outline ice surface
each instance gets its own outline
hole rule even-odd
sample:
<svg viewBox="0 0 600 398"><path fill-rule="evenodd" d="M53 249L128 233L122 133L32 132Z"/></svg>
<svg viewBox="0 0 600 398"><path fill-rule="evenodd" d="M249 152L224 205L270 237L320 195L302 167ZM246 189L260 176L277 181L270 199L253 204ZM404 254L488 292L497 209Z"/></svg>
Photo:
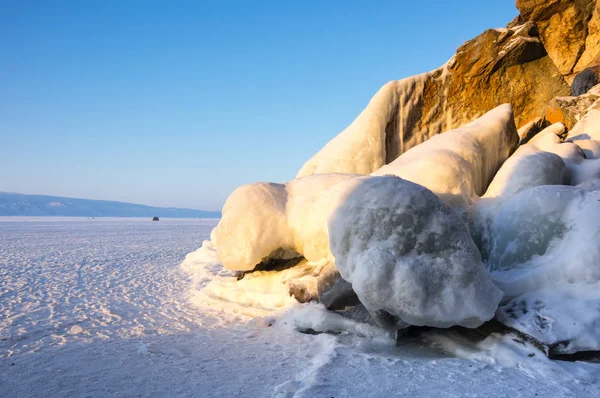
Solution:
<svg viewBox="0 0 600 398"><path fill-rule="evenodd" d="M183 278L177 278L175 266L207 235L217 221L192 219L163 219L158 223L152 223L150 219L66 218L0 218L0 335L0 355L30 353L49 347L92 339L130 338L176 330L188 330L197 323L199 318L187 301L184 293L189 283Z"/></svg>
<svg viewBox="0 0 600 398"><path fill-rule="evenodd" d="M205 301L198 299L212 294L211 282L236 284L237 279L217 261L209 242L196 251L202 239L207 239L214 222L199 220L162 220L157 224L146 220L100 219L26 219L0 218L0 393L1 397L110 396L200 396L204 397L249 396L313 397L318 396L372 396L497 395L498 391L511 396L599 396L600 367L595 364L550 362L531 347L500 340L474 346L450 335L435 333L426 340L404 341L397 347L387 331L343 318L314 304L301 305L293 301L272 310L255 302L235 303L226 291ZM339 334L309 335L296 331L310 328L316 331L334 331ZM273 285L272 296L282 294L281 302L290 297L285 289L277 291ZM192 252L183 263L184 273L178 266L188 252ZM259 278L249 278L245 284L260 283Z"/></svg>

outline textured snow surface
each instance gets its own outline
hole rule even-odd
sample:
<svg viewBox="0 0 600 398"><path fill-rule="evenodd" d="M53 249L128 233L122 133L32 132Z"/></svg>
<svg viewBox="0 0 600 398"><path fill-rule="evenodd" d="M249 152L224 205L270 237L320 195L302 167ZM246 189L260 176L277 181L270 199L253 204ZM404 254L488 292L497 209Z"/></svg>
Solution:
<svg viewBox="0 0 600 398"><path fill-rule="evenodd" d="M392 337L386 330L345 318L317 304L301 304L284 298L293 270L253 273L245 275L243 288L239 288L237 278L220 265L210 242L204 242L203 247L187 256L181 267L194 281L190 297L201 313L207 314L223 328L242 327L255 328L255 337L275 338L282 352L282 358L289 359L291 344L306 344L305 351L298 347L301 358L310 358L302 370L282 368L279 373L289 373L289 380L278 384L266 395L294 397L334 396L339 397L366 396L375 397L408 395L426 397L438 394L445 396L530 396L546 394L553 396L595 396L600 393L600 364L553 362L533 347L513 341L511 337L493 334L481 342L468 341L453 331L440 329L428 332L424 338L416 339L404 338L396 346ZM260 364L276 362L270 351L255 357ZM321 332L334 332L336 335L324 334L309 337L296 332L305 329ZM236 337L235 350L247 344ZM269 384L272 374L260 381ZM295 339L281 343L282 336Z"/></svg>
<svg viewBox="0 0 600 398"><path fill-rule="evenodd" d="M599 396L600 365L549 361L535 349L493 336L480 343L468 343L449 333L435 332L420 340L407 339L396 347L386 331L330 313L318 305L301 305L288 298L282 275L270 277L269 292L263 296L246 293L245 302L238 297L242 292L229 289L238 280L218 263L209 242L196 251L202 240L207 239L215 222L206 220L162 220L154 224L147 220L115 219L30 219L0 218L0 397L111 396L156 396L339 397L362 396L383 397L405 395L418 397L441 396ZM244 278L246 290L264 291L264 279L249 274ZM307 335L296 331L307 327L317 331L336 330L342 334Z"/></svg>

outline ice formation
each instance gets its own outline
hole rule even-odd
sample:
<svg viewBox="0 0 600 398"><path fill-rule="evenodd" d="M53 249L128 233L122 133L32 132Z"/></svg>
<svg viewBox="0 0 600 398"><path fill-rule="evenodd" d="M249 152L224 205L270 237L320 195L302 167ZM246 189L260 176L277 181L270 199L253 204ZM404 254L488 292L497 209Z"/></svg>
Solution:
<svg viewBox="0 0 600 398"><path fill-rule="evenodd" d="M302 301L318 298L329 289L339 275L351 284L359 299L382 325L397 327L409 325L449 326L456 325L475 327L492 318L502 294L493 285L482 263L480 254L471 237L465 218L472 200L482 194L498 168L514 149L519 140L510 105L502 105L467 126L442 134L406 152L393 162L371 176L351 174L318 174L302 177L285 184L257 183L240 187L231 195L223 209L223 217L213 235L219 261L230 270L241 271L261 270L272 261L304 256L313 270L298 278L287 282L297 298ZM349 243L342 239L350 230L355 231ZM408 247L416 242L422 242L417 248ZM373 281L378 281L377 289L372 288ZM364 248L369 241L369 251ZM381 301L383 291L386 300Z"/></svg>
<svg viewBox="0 0 600 398"><path fill-rule="evenodd" d="M597 243L600 238L600 225L597 218L600 213L600 181L596 180L577 186L541 186L524 191L507 200L501 207L491 230L493 242L488 264L495 282L504 292L506 305L500 308L499 314L504 322L533 336L546 343L563 343L562 351L569 352L600 349L600 256L600 250Z"/></svg>
<svg viewBox="0 0 600 398"><path fill-rule="evenodd" d="M226 268L238 271L247 271L252 270L265 259L286 259L302 256L311 261L318 261L327 257L329 251L327 237L322 229L323 221L318 220L313 209L316 199L330 187L344 180L355 178L357 176L342 174L320 174L294 180L287 184L257 183L243 186L235 190L228 199L223 209L223 217L216 228L212 239L218 248L217 253L218 258Z"/></svg>
<svg viewBox="0 0 600 398"><path fill-rule="evenodd" d="M391 163L376 171L371 175L395 175L426 187L436 194L440 199L454 208L463 212L467 210L476 196L483 194L497 170L517 146L519 139L515 125L511 105L505 104L494 109L475 121L457 129L433 137L427 141L407 151Z"/></svg>
<svg viewBox="0 0 600 398"><path fill-rule="evenodd" d="M531 336L560 353L567 353L600 349L600 312L597 305L600 301L600 254L595 243L600 236L596 218L600 213L600 170L597 157L599 146L594 140L561 141L567 130L561 122L543 130L522 146L503 164L484 195L476 204L474 211L474 222L479 235L479 246L494 281L504 292L504 304L498 311L498 320Z"/></svg>
<svg viewBox="0 0 600 398"><path fill-rule="evenodd" d="M230 271L242 272L243 279L231 287L231 279L215 277L205 290L211 296L241 302L241 311L251 304L271 309L290 305L289 292L300 302L317 300L332 310L360 302L378 325L390 329L424 325L444 328L456 325L474 328L494 317L560 353L600 349L600 255L597 243L600 233L600 84L580 97L561 97L564 81L546 56L534 24L529 20L500 31L488 31L464 45L446 65L431 72L388 83L373 98L356 120L303 165L295 180L285 183L255 183L238 188L226 201L222 218L210 237L219 262ZM495 80L499 91L514 73L524 76L524 59L542 96L530 96L532 89L516 85L490 100L489 91L481 92L481 81ZM460 74L476 83L476 89L465 89ZM539 103L545 97L554 98L550 107ZM513 105L497 103L506 94ZM475 62L471 54L481 54ZM481 53L480 46L491 47Z"/></svg>
<svg viewBox="0 0 600 398"><path fill-rule="evenodd" d="M336 196L344 198L330 217L328 223L331 250L341 277L350 282L361 301L381 326L402 327L408 325L447 327L455 325L475 327L492 318L503 293L494 286L482 262L480 254L472 239L464 222L452 209L445 205L429 189L394 176L356 178L335 186Z"/></svg>
<svg viewBox="0 0 600 398"><path fill-rule="evenodd" d="M396 158L405 150L425 140L435 133L426 130L414 135L413 139L405 143L404 125L410 121L410 114L415 108L425 89L426 81L431 78L435 71L400 80L389 82L380 89L371 100L366 108L346 129L333 139L311 159L307 161L298 174L296 178L314 174L337 172L359 174L370 174Z"/></svg>

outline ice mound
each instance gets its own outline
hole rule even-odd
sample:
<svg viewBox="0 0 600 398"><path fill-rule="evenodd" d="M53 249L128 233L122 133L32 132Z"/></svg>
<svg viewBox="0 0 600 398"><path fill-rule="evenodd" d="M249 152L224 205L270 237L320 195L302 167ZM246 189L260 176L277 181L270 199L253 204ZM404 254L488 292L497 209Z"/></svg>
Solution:
<svg viewBox="0 0 600 398"><path fill-rule="evenodd" d="M360 300L371 312L380 325L399 327L410 325L444 327L456 325L475 327L492 318L502 297L502 292L494 286L481 260L481 256L463 221L452 209L445 205L429 190L421 186L393 176L357 178L338 185L334 188L338 197L345 198L330 217L328 224L331 250L341 276L351 283Z"/></svg>
<svg viewBox="0 0 600 398"><path fill-rule="evenodd" d="M475 197L484 193L498 169L518 145L519 138L514 121L512 106L505 104L494 109L475 121L457 129L433 137L427 141L407 151L391 163L376 171L371 175L394 175L419 184L431 190L443 201L451 206L456 210L467 211Z"/></svg>
<svg viewBox="0 0 600 398"><path fill-rule="evenodd" d="M492 252L488 263L491 270L496 271L495 277L503 286L503 290L511 297L557 282L560 286L563 281L596 283L600 278L600 250L595 243L600 233L600 225L595 216L600 214L600 180L577 186L542 186L527 190L511 198L502 206L493 226L492 233L494 238ZM525 270L525 272L513 272L516 270Z"/></svg>
<svg viewBox="0 0 600 398"><path fill-rule="evenodd" d="M402 327L410 324L448 327L454 325L477 326L493 316L502 293L495 289L482 264L480 254L469 233L467 218L472 200L483 193L496 171L517 145L519 140L510 105L501 105L467 126L442 134L406 152L395 161L369 176L350 174L318 174L302 177L285 184L255 183L238 188L228 199L223 209L223 216L211 239L216 248L217 259L230 271L268 271L275 268L275 263L303 256L307 261L307 271L294 280L285 281L291 292L301 302L325 298L328 291L336 292L330 302L346 304L354 294L350 288L337 290L339 276L351 283L360 300L383 325L386 314L395 319L389 326ZM367 287L370 276L379 280L381 292L386 291L387 301L382 303L377 293ZM354 233L350 246L343 250L340 241L346 230ZM373 216L373 204L381 217L379 225L370 225L367 219ZM357 260L346 255L355 251L361 252ZM365 241L373 244L373 250L364 250ZM421 240L422 244L416 248L408 246ZM389 273L397 273L397 279L388 279ZM345 216L351 221L352 226L342 222ZM358 189L364 186L373 186L376 190ZM356 260L362 262L355 275ZM437 240L448 236L451 242ZM338 240L335 245L331 240L335 234ZM397 289L402 284L413 287ZM385 232L393 235L386 241Z"/></svg>
<svg viewBox="0 0 600 398"><path fill-rule="evenodd" d="M600 213L600 179L576 186L542 186L523 191L509 199L502 205L491 229L493 242L488 264L495 282L504 292L506 305L499 310L502 321L549 344L564 342L563 352L600 349L600 249L597 243L600 238L600 225L597 217ZM578 316L581 311L586 316Z"/></svg>
<svg viewBox="0 0 600 398"><path fill-rule="evenodd" d="M434 137L401 153L392 161L368 175L364 174L384 161L368 157L377 152L362 141L343 153L356 152L356 164L347 159L320 159L325 150L315 157L321 167L331 163L359 174L321 173L325 169L311 170L310 175L285 183L255 183L238 188L227 200L221 220L199 255L204 265L194 272L195 277L217 270L205 261L207 252L221 268L203 281L195 302L240 316L262 316L292 308L296 302L319 301L330 309L342 309L359 301L378 325L391 331L413 325L447 328L456 325L474 328L496 316L502 322L529 335L559 354L600 349L600 223L600 143L581 134L566 140L566 126L558 122L521 141L510 105L501 105L469 124ZM589 131L589 123L579 130Z"/></svg>
<svg viewBox="0 0 600 398"><path fill-rule="evenodd" d="M286 184L256 183L243 186L235 190L228 199L223 209L223 216L215 231L213 241L217 247L217 257L227 269L242 271L251 270L266 259L284 259L303 256L310 261L319 261L329 256L329 241L324 227L330 214L346 200L328 193L336 184L360 177L354 174L316 174L294 180ZM372 174L374 176L392 174L422 185L435 193L443 201L465 212L474 197L483 193L496 171L517 145L518 137L510 105L501 105L467 126L440 135L406 152L395 161Z"/></svg>
<svg viewBox="0 0 600 398"><path fill-rule="evenodd" d="M309 176L294 180L286 184L256 183L243 186L235 190L227 200L223 209L223 215L214 233L213 243L217 243L217 258L228 269L240 271L252 270L265 259L286 259L302 256L312 261L318 261L327 257L329 251L327 238L321 228L323 223L313 217L313 209L316 199L330 187L341 181L357 177L353 175L339 174L323 174Z"/></svg>

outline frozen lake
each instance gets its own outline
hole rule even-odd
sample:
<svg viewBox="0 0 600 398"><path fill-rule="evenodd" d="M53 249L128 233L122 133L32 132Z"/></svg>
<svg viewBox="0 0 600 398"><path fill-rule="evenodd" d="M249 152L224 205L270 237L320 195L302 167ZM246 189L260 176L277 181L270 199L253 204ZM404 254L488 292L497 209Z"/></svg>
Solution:
<svg viewBox="0 0 600 398"><path fill-rule="evenodd" d="M209 235L217 220L161 219L158 223L145 219L28 218L0 218L0 397L44 396L288 396L324 397L363 396L465 396L543 396L600 396L600 367L596 364L552 362L528 348L497 336L475 347L447 335L433 333L429 342L408 340L398 346L384 337L368 338L353 333L309 335L299 333L280 321L272 327L260 321L214 322L215 315L195 306L190 299L191 279L179 268L187 253L195 251ZM314 317L320 310L315 306L300 306L295 318Z"/></svg>

